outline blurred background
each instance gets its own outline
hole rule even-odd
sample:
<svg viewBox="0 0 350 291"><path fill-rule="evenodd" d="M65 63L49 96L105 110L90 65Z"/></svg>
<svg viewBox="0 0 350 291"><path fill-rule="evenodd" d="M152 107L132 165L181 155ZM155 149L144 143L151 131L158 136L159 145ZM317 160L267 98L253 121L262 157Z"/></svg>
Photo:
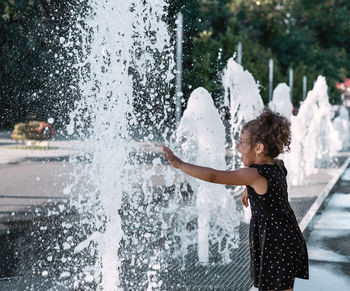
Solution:
<svg viewBox="0 0 350 291"><path fill-rule="evenodd" d="M292 104L298 109L302 97L303 76L307 76L307 89L311 89L318 75L326 76L331 104L342 104L341 93L347 92L343 82L349 77L350 59L350 26L349 1L341 0L260 0L179 0L170 2L167 21L175 45L176 37L176 13L182 11L184 20L183 54L183 96L182 105L185 109L190 92L195 88L202 86L211 92L216 105L222 104L222 88L220 76L228 60L237 49L238 42L242 43L242 64L245 69L249 70L260 84L260 93L265 103L268 103L269 59L274 59L274 84L288 83L289 71L292 67L294 75ZM74 108L74 100L79 99L78 81L74 72L75 59L81 47L65 43L70 33L70 23L79 21L86 11L86 0L0 0L0 130L12 130L15 123L28 121L32 119L47 120L52 117L55 121L55 129L63 128L68 122L68 113Z"/></svg>

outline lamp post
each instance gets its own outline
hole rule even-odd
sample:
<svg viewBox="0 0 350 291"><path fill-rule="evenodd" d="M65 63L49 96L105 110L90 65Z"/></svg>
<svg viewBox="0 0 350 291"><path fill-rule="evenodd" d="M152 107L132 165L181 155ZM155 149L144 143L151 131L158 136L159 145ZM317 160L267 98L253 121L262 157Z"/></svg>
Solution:
<svg viewBox="0 0 350 291"><path fill-rule="evenodd" d="M304 75L303 78L303 88L302 86L303 90L303 94L302 95L304 101L306 97L307 87L307 76Z"/></svg>
<svg viewBox="0 0 350 291"><path fill-rule="evenodd" d="M242 42L239 42L237 46L237 63L241 65L242 63Z"/></svg>
<svg viewBox="0 0 350 291"><path fill-rule="evenodd" d="M293 102L293 81L294 83L293 76L293 68L290 68L289 71L289 79L290 95L290 101Z"/></svg>
<svg viewBox="0 0 350 291"><path fill-rule="evenodd" d="M181 101L183 95L182 90L182 51L183 47L182 43L183 37L183 16L181 12L180 11L177 15L177 30L176 63L176 126L178 126L180 122L182 112L182 108Z"/></svg>
<svg viewBox="0 0 350 291"><path fill-rule="evenodd" d="M269 98L269 103L272 99L272 95L273 85L273 68L274 64L273 63L273 59L271 59L273 58L269 59L269 96L268 94Z"/></svg>

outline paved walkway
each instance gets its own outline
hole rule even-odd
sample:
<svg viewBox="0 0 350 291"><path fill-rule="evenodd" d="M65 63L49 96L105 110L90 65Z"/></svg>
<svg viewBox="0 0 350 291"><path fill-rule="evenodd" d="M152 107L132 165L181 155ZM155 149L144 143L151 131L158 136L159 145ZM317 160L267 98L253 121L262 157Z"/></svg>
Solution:
<svg viewBox="0 0 350 291"><path fill-rule="evenodd" d="M67 157L71 155L79 152L80 148L79 143L75 141L49 141L49 147L54 148L47 150L37 150L21 149L15 148L24 146L23 142L15 143L12 139L6 138L0 138L0 165L14 164L30 160L38 160L60 158Z"/></svg>
<svg viewBox="0 0 350 291"><path fill-rule="evenodd" d="M35 151L21 150L10 148L15 144L10 140L3 137L0 141L0 231L1 229L1 221L10 217L14 219L19 218L30 208L34 208L59 199L68 199L63 193L64 186L69 182L73 166L65 157L82 152L77 142L53 141L49 145L58 149L46 151L40 150ZM315 273L324 274L330 274L340 282L349 283L345 275L339 276L340 270L347 270L349 253L345 246L344 253L339 253L335 250L326 250L318 251L317 244L323 244L322 235L335 238L340 243L350 238L350 229L347 223L350 219L349 206L340 208L339 204L350 205L349 200L342 193L332 195L334 199L324 219L319 222L311 232L309 241L311 264L311 280L306 282L313 282L319 280ZM318 174L309 177L308 186L291 187L289 191L299 222L304 216L310 206L324 190L332 177L338 170L321 170ZM244 287L248 281L240 275L248 267L246 253L247 249L239 249L241 260L236 265L232 265L232 271L242 267L242 272L236 272L236 280L245 281ZM155 178L158 183L163 184L160 174L166 165L161 165ZM342 223L341 226L334 224L333 230L329 230L329 226L324 227L324 223L331 222L335 218L335 222ZM333 215L341 209L345 210L341 220ZM328 289L308 289L312 287L305 286L295 290L330 290ZM150 165L141 165L139 171L146 171ZM242 224L242 231L247 232L247 225ZM343 153L342 161L350 154ZM237 287L239 291L248 290ZM350 194L350 188L345 192ZM324 259L326 253L329 259ZM50 162L42 163L45 159ZM347 271L343 271L343 274L348 274ZM318 256L323 257L321 261Z"/></svg>
<svg viewBox="0 0 350 291"><path fill-rule="evenodd" d="M52 141L52 145L59 148L55 150L21 150L8 147L14 145L13 141L6 139L0 139L0 223L6 217L15 215L19 217L28 210L44 204L52 202L58 199L67 199L68 197L63 194L63 190L72 178L73 164L69 162L68 157L82 151L77 142L61 141ZM290 197L300 199L317 197L322 191L334 173L334 171L327 169L309 177L308 185L289 188ZM155 172L154 176L150 177L153 181L155 185L164 185L165 183L163 175L164 169L168 165L158 165ZM138 166L137 171L141 172L148 172L152 165L143 164ZM136 174L131 172L128 176L132 177Z"/></svg>
<svg viewBox="0 0 350 291"><path fill-rule="evenodd" d="M310 263L310 280L297 280L295 286L295 290L322 291L336 290L343 291L350 290L350 195L350 169L348 168L341 180L333 190L318 215L314 217L311 226L311 231L307 241Z"/></svg>

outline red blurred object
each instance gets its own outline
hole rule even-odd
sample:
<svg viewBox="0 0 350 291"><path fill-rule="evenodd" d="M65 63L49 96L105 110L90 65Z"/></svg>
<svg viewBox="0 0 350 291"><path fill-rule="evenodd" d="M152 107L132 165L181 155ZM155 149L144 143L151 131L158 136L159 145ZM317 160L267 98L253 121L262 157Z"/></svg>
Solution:
<svg viewBox="0 0 350 291"><path fill-rule="evenodd" d="M337 89L340 91L341 95L341 99L344 106L349 107L350 107L350 78L346 78L343 83L337 82L335 84Z"/></svg>
<svg viewBox="0 0 350 291"><path fill-rule="evenodd" d="M35 128L35 132L36 131L41 134L43 134L49 138L50 138L54 135L55 131L51 124L50 124L46 122L40 121L39 123L39 127Z"/></svg>
<svg viewBox="0 0 350 291"><path fill-rule="evenodd" d="M336 82L336 88L346 95L349 96L350 96L350 78L348 78L343 81L345 82L339 83L341 82Z"/></svg>
<svg viewBox="0 0 350 291"><path fill-rule="evenodd" d="M55 133L55 131L51 124L48 123L43 121L31 121L28 123L21 123L15 124L14 129L11 135L11 138L15 139L16 141L21 140L23 141L27 139L34 140L47 140L51 138Z"/></svg>
<svg viewBox="0 0 350 291"><path fill-rule="evenodd" d="M292 113L295 117L297 115L299 110L298 109L297 107L293 106Z"/></svg>

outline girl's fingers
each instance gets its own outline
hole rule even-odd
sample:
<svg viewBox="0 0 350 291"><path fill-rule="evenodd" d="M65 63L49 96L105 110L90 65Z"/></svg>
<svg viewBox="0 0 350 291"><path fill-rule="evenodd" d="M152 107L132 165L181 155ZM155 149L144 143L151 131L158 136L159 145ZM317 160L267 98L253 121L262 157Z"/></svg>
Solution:
<svg viewBox="0 0 350 291"><path fill-rule="evenodd" d="M170 149L165 146L163 146L162 149L164 154L167 159L169 158L169 155L171 151L169 150Z"/></svg>
<svg viewBox="0 0 350 291"><path fill-rule="evenodd" d="M171 151L168 147L164 146L162 148L164 152L171 152Z"/></svg>
<svg viewBox="0 0 350 291"><path fill-rule="evenodd" d="M164 153L166 158L170 158L168 157L173 154L172 152L168 147L164 146L163 145L162 149Z"/></svg>
<svg viewBox="0 0 350 291"><path fill-rule="evenodd" d="M245 201L243 195L241 198L241 202L245 207Z"/></svg>
<svg viewBox="0 0 350 291"><path fill-rule="evenodd" d="M248 198L246 198L245 201L245 205L247 208L249 204L248 203Z"/></svg>
<svg viewBox="0 0 350 291"><path fill-rule="evenodd" d="M246 207L248 207L249 203L248 205L248 196L247 189L245 188L242 194L241 199L241 203Z"/></svg>
<svg viewBox="0 0 350 291"><path fill-rule="evenodd" d="M177 168L176 157L173 153L168 147L164 146L163 145L162 149L165 157L168 161L173 167Z"/></svg>

